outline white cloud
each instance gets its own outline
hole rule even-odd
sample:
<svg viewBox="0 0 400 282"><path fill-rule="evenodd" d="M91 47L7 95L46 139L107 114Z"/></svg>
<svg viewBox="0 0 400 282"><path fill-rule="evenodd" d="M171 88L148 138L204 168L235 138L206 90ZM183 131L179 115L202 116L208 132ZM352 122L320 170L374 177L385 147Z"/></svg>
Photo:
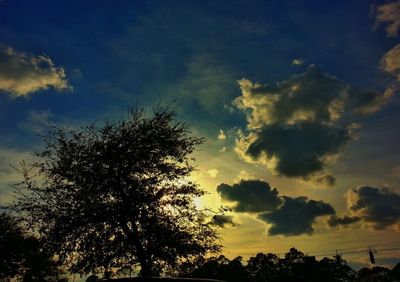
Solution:
<svg viewBox="0 0 400 282"><path fill-rule="evenodd" d="M303 65L304 64L304 60L300 58L296 58L298 59L293 59L292 64L293 65Z"/></svg>
<svg viewBox="0 0 400 282"><path fill-rule="evenodd" d="M217 169L211 169L206 172L211 176L209 177L216 178L219 172Z"/></svg>
<svg viewBox="0 0 400 282"><path fill-rule="evenodd" d="M64 69L60 67L56 67L50 57L43 55L32 55L22 52L18 52L10 47L5 48L0 45L0 92L6 92L12 95L13 97L26 96L31 93L51 87L57 90L67 90L72 88L67 81Z"/></svg>
<svg viewBox="0 0 400 282"><path fill-rule="evenodd" d="M234 183L238 183L242 180L246 180L257 179L256 177L247 171L245 170L241 170L237 176L233 179L234 181Z"/></svg>
<svg viewBox="0 0 400 282"><path fill-rule="evenodd" d="M226 139L227 137L223 130L221 128L217 137L219 141L220 139L221 141Z"/></svg>

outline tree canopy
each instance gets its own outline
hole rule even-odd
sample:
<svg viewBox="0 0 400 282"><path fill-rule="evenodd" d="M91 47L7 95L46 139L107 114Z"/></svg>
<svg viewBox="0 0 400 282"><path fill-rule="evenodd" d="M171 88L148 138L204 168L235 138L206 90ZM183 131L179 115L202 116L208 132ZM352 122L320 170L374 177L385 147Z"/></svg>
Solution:
<svg viewBox="0 0 400 282"><path fill-rule="evenodd" d="M77 129L56 128L44 136L45 149L36 153L37 161L23 170L24 179L18 186L19 195L12 207L28 224L32 228L38 232L49 250L70 267L70 271L74 273L86 274L109 270L140 266L142 276L157 275L163 268L175 266L178 262L219 250L219 246L215 242L218 237L213 225L195 205L193 199L205 193L188 177L194 169L191 155L197 146L203 142L202 138L193 137L187 125L177 121L173 110L157 108L150 117L142 110L131 110L126 119L106 122L100 126L93 124Z"/></svg>
<svg viewBox="0 0 400 282"><path fill-rule="evenodd" d="M19 281L28 282L34 281L41 282L56 282L66 281L62 276L59 266L42 247L40 242L36 237L29 235L19 226L15 219L4 213L0 213L0 281L8 281L13 278Z"/></svg>

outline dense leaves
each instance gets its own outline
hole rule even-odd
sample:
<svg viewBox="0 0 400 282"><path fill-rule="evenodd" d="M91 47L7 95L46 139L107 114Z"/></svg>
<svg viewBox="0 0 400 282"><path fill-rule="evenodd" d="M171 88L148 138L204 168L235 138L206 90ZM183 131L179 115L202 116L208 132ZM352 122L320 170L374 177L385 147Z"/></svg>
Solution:
<svg viewBox="0 0 400 282"><path fill-rule="evenodd" d="M20 194L13 208L32 228L39 232L46 244L46 248L59 256L61 260L69 265L72 272L84 274L102 272L109 270L117 271L122 268L133 268L140 264L142 276L157 275L163 268L175 266L177 262L218 250L219 246L214 243L217 237L213 225L207 223L204 215L196 209L193 199L204 194L197 185L187 178L193 170L190 155L203 140L190 136L190 132L185 124L175 121L175 112L158 108L151 117L146 116L144 111L138 110L131 111L127 119L114 122L107 122L102 126L90 125L80 129L57 129L44 137L46 148L36 154L38 161L24 171L24 180L19 186ZM36 171L38 180L33 176Z"/></svg>
<svg viewBox="0 0 400 282"><path fill-rule="evenodd" d="M8 281L13 278L23 282L34 281L40 282L53 281L63 281L61 273L56 262L42 249L39 241L34 236L29 236L19 227L14 219L7 215L2 213L0 216L0 281Z"/></svg>

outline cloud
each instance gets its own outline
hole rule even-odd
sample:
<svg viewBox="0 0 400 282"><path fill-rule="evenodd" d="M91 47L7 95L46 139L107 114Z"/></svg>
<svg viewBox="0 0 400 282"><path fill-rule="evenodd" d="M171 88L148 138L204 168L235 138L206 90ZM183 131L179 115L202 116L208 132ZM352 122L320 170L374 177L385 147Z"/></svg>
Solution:
<svg viewBox="0 0 400 282"><path fill-rule="evenodd" d="M217 169L211 169L206 172L208 173L210 177L215 178L216 178L219 172Z"/></svg>
<svg viewBox="0 0 400 282"><path fill-rule="evenodd" d="M219 141L220 139L221 141L226 139L226 135L222 129L221 128L217 137Z"/></svg>
<svg viewBox="0 0 400 282"><path fill-rule="evenodd" d="M284 126L276 125L265 126L257 135L256 141L248 145L246 154L255 159L261 158L267 156L271 156L277 162L269 167L275 172L290 177L306 177L316 172L321 171L325 163L325 158L338 153L339 148L351 138L347 129L310 122L302 122L294 125L288 125Z"/></svg>
<svg viewBox="0 0 400 282"><path fill-rule="evenodd" d="M381 61L381 69L388 73L396 76L397 77L397 81L400 82L400 44L398 44L386 53L384 55Z"/></svg>
<svg viewBox="0 0 400 282"><path fill-rule="evenodd" d="M27 54L22 52L18 52L7 46L7 48L0 46L0 92L6 92L13 96L13 97L26 96L31 93L51 87L57 90L66 90L71 88L67 81L64 69L60 67L56 67L51 59L45 55L40 55L36 56Z"/></svg>
<svg viewBox="0 0 400 282"><path fill-rule="evenodd" d="M347 202L348 208L353 215L361 218L363 222L367 223L371 227L376 230L383 229L390 226L399 226L400 222L400 194L397 193L389 188L385 187L380 188L367 186L362 186L351 189L347 194Z"/></svg>
<svg viewBox="0 0 400 282"><path fill-rule="evenodd" d="M400 1L394 1L396 2L388 3L384 4L376 7L376 24L383 23L387 23L387 25L385 29L387 33L388 36L392 37L396 37L400 28Z"/></svg>
<svg viewBox="0 0 400 282"><path fill-rule="evenodd" d="M211 223L217 226L221 227L225 227L229 225L234 226L235 224L233 220L233 216L225 215L214 215L212 218L212 219Z"/></svg>
<svg viewBox="0 0 400 282"><path fill-rule="evenodd" d="M272 85L264 85L243 79L238 82L243 94L234 100L234 105L245 113L247 118L247 128L246 132L241 131L236 141L235 152L245 161L264 165L271 171L279 175L307 179L320 177L324 166L335 160L340 150L353 136L354 125L341 120L345 113L350 112L357 114L368 114L378 111L389 99L393 93L387 91L383 94L347 85L336 78L324 73L318 68L311 65L306 73L292 76L288 80Z"/></svg>
<svg viewBox="0 0 400 282"><path fill-rule="evenodd" d="M27 120L19 124L19 127L23 129L31 131L37 134L43 134L44 131L48 130L56 125L52 120L54 116L52 112L48 110L43 111L31 110L28 114Z"/></svg>
<svg viewBox="0 0 400 282"><path fill-rule="evenodd" d="M299 58L295 59L293 59L292 64L293 65L303 65L304 64L304 60Z"/></svg>
<svg viewBox="0 0 400 282"><path fill-rule="evenodd" d="M332 206L322 201L309 200L307 197L298 197L294 198L283 196L284 202L282 206L271 212L261 213L258 218L272 225L268 231L269 235L282 235L289 236L305 234L312 234L314 230L312 226L314 223L317 217L335 214L335 212Z"/></svg>
<svg viewBox="0 0 400 282"><path fill-rule="evenodd" d="M232 211L239 212L246 212L255 214L259 220L272 225L267 232L271 235L280 235L290 236L313 233L313 225L319 216L334 215L335 211L331 205L321 201L317 201L303 197L297 197L279 196L276 188L272 189L270 185L266 182L258 180L242 180L238 183L233 185L223 184L217 185L217 190L220 194L223 200L236 203Z"/></svg>
<svg viewBox="0 0 400 282"><path fill-rule="evenodd" d="M282 202L282 199L278 196L278 192L276 188L271 188L269 184L263 181L255 180L241 180L239 183L231 185L225 184L219 184L217 187L217 192L221 195L222 199L226 201L235 202L235 206L233 208L234 211L239 212L248 212L252 213L268 211L276 209Z"/></svg>
<svg viewBox="0 0 400 282"><path fill-rule="evenodd" d="M330 227L343 226L347 226L354 223L358 222L362 219L360 217L356 216L351 216L345 215L342 217L338 217L335 215L332 216L327 219L327 223Z"/></svg>
<svg viewBox="0 0 400 282"><path fill-rule="evenodd" d="M314 178L313 181L318 184L320 184L324 186L334 186L336 181L335 177L330 174L326 174L319 177Z"/></svg>
<svg viewBox="0 0 400 282"><path fill-rule="evenodd" d="M240 170L239 174L233 179L235 183L239 183L243 180L257 179L256 178L256 177L252 175L252 174L245 170Z"/></svg>

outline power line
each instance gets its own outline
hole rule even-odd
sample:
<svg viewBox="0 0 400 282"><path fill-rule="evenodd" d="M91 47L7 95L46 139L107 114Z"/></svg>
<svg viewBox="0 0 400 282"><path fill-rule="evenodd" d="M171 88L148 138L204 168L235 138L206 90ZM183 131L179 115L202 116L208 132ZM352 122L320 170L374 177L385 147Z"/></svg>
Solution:
<svg viewBox="0 0 400 282"><path fill-rule="evenodd" d="M346 255L355 254L368 253L369 251L369 247L363 247L341 248L342 249L333 250L329 250L318 252L305 252L305 254L312 256L318 257L335 256L337 251L340 256L341 255ZM261 251L249 252L245 253L241 252L232 252L225 250L226 253L238 255L249 255L253 256L258 253L263 252ZM400 250L400 247L393 247L391 248L373 248L374 253L375 252L380 252L396 250ZM389 243L375 244L369 246L380 246L394 243L392 242ZM286 252L280 252L278 253L274 253L279 256L283 256ZM343 251L343 250L349 250L344 252ZM355 251L350 251L353 250Z"/></svg>

